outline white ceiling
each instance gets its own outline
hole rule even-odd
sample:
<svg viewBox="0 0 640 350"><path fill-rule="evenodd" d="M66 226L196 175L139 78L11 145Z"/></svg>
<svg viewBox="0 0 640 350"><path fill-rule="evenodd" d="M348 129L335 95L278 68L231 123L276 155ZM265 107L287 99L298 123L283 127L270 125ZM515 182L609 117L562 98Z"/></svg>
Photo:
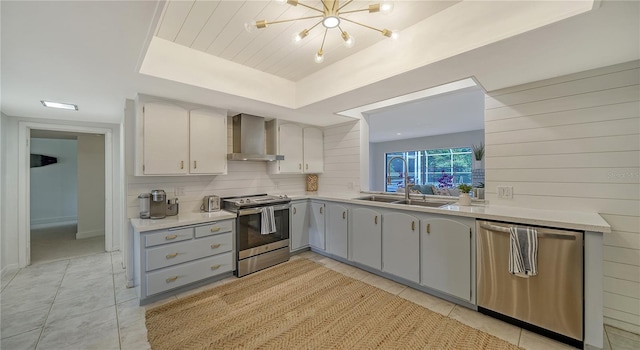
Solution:
<svg viewBox="0 0 640 350"><path fill-rule="evenodd" d="M640 7L637 1L602 1L600 8L553 23L554 18L541 18L545 26L513 36L505 31L502 39L491 42L478 41L466 50L437 57L442 47L418 35L404 36L389 48L387 39L359 51L335 48L327 58L350 52L355 54L337 62L325 61L322 70L313 72L319 65L312 61L295 60L301 63L287 71L288 77L308 75L295 83L290 93L297 99L302 98L296 86L303 87L306 94L315 93L314 97L290 104L280 103L278 99L249 97L240 90L251 86L251 80L239 80L235 87L241 92L210 88L205 84L187 83L179 79L167 79L138 72L153 35L158 29L165 1L10 1L0 1L1 36L1 111L9 116L89 122L116 123L122 122L125 99L133 99L140 93L228 109L230 114L241 112L303 122L322 126L351 120L334 113L473 76L487 91L633 60L640 58ZM252 39L251 49L284 28L274 24L255 36L240 40L230 39L221 54L234 52L233 59L239 59L250 49L240 44ZM531 3L534 9L562 2L515 2L472 1L477 8L503 6ZM79 104L79 112L44 108L40 103L42 99ZM405 30L415 34L418 28L429 28L432 19L452 12L460 4L456 4ZM228 86L235 76L202 74L208 79ZM495 11L495 21L508 26L511 18L502 11ZM457 33L471 39L484 28L473 27ZM371 61L386 53L394 53L392 61ZM240 24L234 21L221 26L223 34ZM428 35L444 38L451 33L430 30ZM273 74L263 73L269 82L278 80ZM262 83L262 76L254 75L254 83ZM367 40L361 34L355 45ZM425 51L411 50L418 46L423 47ZM457 21L448 21L449 25L458 25ZM185 33L174 40L184 40ZM175 72L185 67L174 66ZM568 7L576 1L566 1ZM261 52L250 57L262 57Z"/></svg>
<svg viewBox="0 0 640 350"><path fill-rule="evenodd" d="M366 113L369 117L369 142L382 142L401 139L405 139L436 135L441 135L467 131L484 129L484 103L485 95L480 87L473 87L441 95L430 97L372 111Z"/></svg>
<svg viewBox="0 0 640 350"><path fill-rule="evenodd" d="M309 35L298 45L292 45L292 36L316 24L319 20L313 19L273 24L264 29L256 30L250 33L245 30L243 24L250 19L273 21L320 15L320 13L300 5L296 6L269 1L244 0L230 1L192 0L168 0L155 34L160 38L271 74L290 80L296 81L329 65L385 39L379 32L343 21L341 27L356 39L356 45L350 49L345 48L337 28L328 31L324 48L325 63L316 65L313 59L322 42L325 28L320 25L311 30ZM348 19L380 29L402 30L424 19L453 5L460 0L449 1L397 1L393 12L389 14L361 12L343 15ZM364 9L378 1L354 1L344 6L344 11ZM311 6L317 9L323 9L319 0L300 0L300 4Z"/></svg>

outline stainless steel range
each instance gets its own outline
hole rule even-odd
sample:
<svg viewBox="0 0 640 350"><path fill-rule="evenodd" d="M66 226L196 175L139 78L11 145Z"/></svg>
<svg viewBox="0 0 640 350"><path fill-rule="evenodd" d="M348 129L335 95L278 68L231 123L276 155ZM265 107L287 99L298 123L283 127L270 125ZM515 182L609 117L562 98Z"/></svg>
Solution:
<svg viewBox="0 0 640 350"><path fill-rule="evenodd" d="M236 275L240 277L289 260L289 221L290 199L286 195L282 196L261 194L248 196L223 198L223 209L237 213L236 226Z"/></svg>

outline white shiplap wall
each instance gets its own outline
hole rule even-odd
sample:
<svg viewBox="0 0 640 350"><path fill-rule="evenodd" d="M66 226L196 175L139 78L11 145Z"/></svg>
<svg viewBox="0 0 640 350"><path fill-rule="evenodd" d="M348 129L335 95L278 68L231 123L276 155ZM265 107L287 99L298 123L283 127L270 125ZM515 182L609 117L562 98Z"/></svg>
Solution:
<svg viewBox="0 0 640 350"><path fill-rule="evenodd" d="M640 334L640 60L487 93L485 106L486 176L486 196L491 203L543 209L597 212L611 225L613 233L604 235L604 309L605 323ZM513 186L513 199L497 198L497 185Z"/></svg>
<svg viewBox="0 0 640 350"><path fill-rule="evenodd" d="M319 175L318 191L324 193L333 193L360 192L360 120L332 126L324 128L324 173Z"/></svg>
<svg viewBox="0 0 640 350"><path fill-rule="evenodd" d="M184 187L185 195L178 196L180 212L195 212L199 211L204 195L231 196L261 193L296 195L305 194L306 184L306 175L295 174L285 175L273 175L267 173L267 162L228 161L228 175L206 176L142 176L138 177L128 176L127 207L127 218L134 218L139 216L139 201L137 197L140 193L147 193L154 189L162 189L166 191L168 199L176 197L174 192L177 186ZM232 122L230 117L228 123L228 152L232 152Z"/></svg>

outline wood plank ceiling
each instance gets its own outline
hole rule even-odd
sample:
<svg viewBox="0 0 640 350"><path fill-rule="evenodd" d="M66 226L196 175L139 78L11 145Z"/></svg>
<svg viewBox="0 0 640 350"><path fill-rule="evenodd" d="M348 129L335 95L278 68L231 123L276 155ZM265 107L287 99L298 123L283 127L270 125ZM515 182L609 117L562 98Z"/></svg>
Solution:
<svg viewBox="0 0 640 350"><path fill-rule="evenodd" d="M381 41L389 40L376 31L343 21L340 26L356 39L355 46L349 49L344 46L338 29L328 30L324 49L325 61L321 64L314 63L314 56L321 44L325 29L320 25L311 30L308 37L298 44L294 44L292 40L294 34L313 26L320 19L310 19L270 25L266 28L249 33L243 28L246 21L264 19L270 21L317 15L320 13L301 6L293 6L286 4L279 4L274 1L236 0L169 0L166 4L156 32L158 37L268 73L293 81L297 81L331 64ZM347 18L380 29L402 30L428 17L453 5L459 1L426 1L396 1L394 11L389 14L363 12L343 15ZM380 1L354 1L345 7L345 10L361 9ZM321 1L316 0L300 0L300 3L322 9Z"/></svg>

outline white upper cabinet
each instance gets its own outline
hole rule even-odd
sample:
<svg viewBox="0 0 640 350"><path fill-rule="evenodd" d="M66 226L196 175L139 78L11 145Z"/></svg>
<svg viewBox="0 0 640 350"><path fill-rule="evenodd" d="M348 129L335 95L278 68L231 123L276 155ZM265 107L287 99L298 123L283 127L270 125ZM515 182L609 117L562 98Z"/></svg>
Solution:
<svg viewBox="0 0 640 350"><path fill-rule="evenodd" d="M304 127L298 124L292 123L281 123L278 121L276 130L273 135L275 139L273 150L268 149L268 153L272 152L284 156L284 160L274 162L269 167L269 172L276 174L303 174L301 173L315 174L322 173L324 168L323 153L323 133L321 129L310 127Z"/></svg>
<svg viewBox="0 0 640 350"><path fill-rule="evenodd" d="M189 110L177 105L159 102L145 102L139 110L141 114L136 125L142 129L137 131L137 147L143 150L136 155L136 175L179 175L202 174L227 174L227 118L225 114L214 110Z"/></svg>
<svg viewBox="0 0 640 350"><path fill-rule="evenodd" d="M296 124L282 124L279 126L278 137L279 149L278 154L284 155L284 160L278 162L278 173L302 173L303 168L303 134L302 127Z"/></svg>
<svg viewBox="0 0 640 350"><path fill-rule="evenodd" d="M208 111L196 110L191 110L189 118L189 124L190 132L189 136L190 146L189 144L190 165L189 172L192 174L227 174L227 139L226 135L227 125L227 116Z"/></svg>
<svg viewBox="0 0 640 350"><path fill-rule="evenodd" d="M323 168L324 163L323 158L323 135L322 130L311 127L305 127L303 130L303 148L304 172L313 174L322 173L324 169Z"/></svg>
<svg viewBox="0 0 640 350"><path fill-rule="evenodd" d="M154 103L146 103L143 108L143 152L144 156L143 171L144 175L174 175L187 174L189 169L188 164L189 159L188 155L189 151L189 130L188 126L189 112L185 109L174 105Z"/></svg>

